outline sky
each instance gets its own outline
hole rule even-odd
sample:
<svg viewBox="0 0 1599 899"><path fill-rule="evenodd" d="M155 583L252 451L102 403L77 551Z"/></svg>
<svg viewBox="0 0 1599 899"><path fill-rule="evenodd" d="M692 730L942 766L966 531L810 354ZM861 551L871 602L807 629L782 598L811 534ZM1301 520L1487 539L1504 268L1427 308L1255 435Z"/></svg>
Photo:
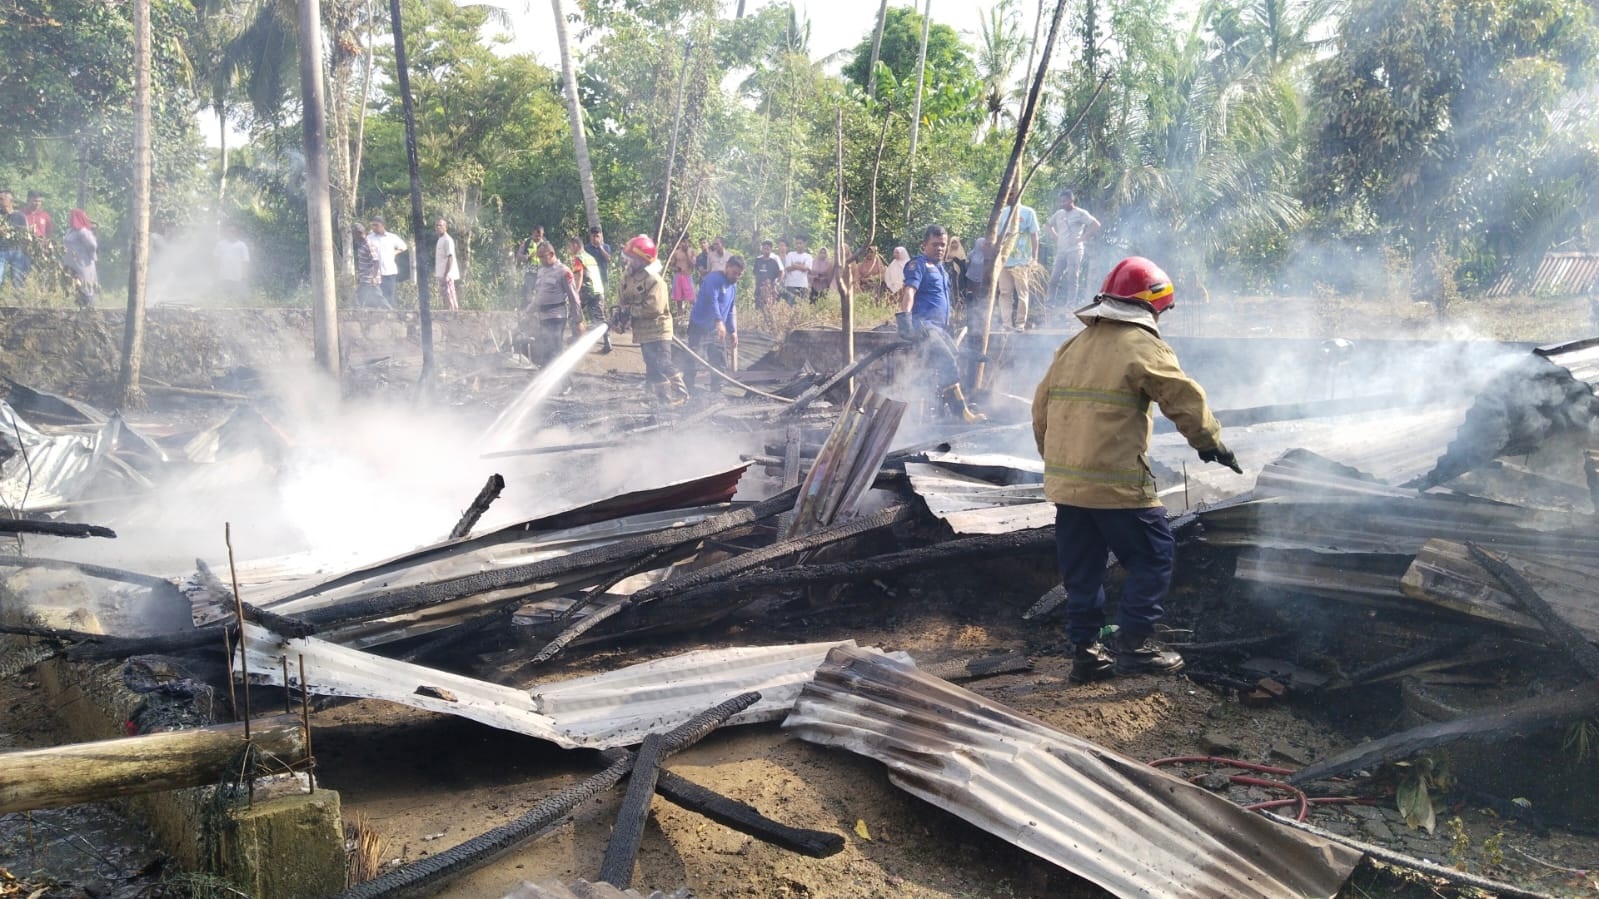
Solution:
<svg viewBox="0 0 1599 899"><path fill-rule="evenodd" d="M853 48L874 29L879 3L869 0L794 0L802 16L811 22L810 44L813 58L822 58L841 50ZM509 3L514 30L510 52L532 52L540 62L552 67L559 67L559 55L551 21L553 13L550 5L540 0L525 0L519 5ZM970 44L976 44L980 21L995 0L931 0L932 21L953 27ZM760 8L779 4L770 0L746 0L746 15ZM737 0L726 0L723 4L727 17L736 12ZM892 7L910 5L904 0L889 0ZM563 0L569 10L576 11L574 0ZM917 10L925 9L926 0L917 0ZM1036 4L1022 3L1023 7L1036 8ZM1031 30L1030 17L1025 26Z"/></svg>

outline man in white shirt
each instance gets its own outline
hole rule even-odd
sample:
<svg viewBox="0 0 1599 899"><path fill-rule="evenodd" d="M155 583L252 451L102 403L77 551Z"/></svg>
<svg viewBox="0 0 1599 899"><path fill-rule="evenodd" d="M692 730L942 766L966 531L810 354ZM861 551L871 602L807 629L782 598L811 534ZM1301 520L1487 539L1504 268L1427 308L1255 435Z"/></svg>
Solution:
<svg viewBox="0 0 1599 899"><path fill-rule="evenodd" d="M1050 305L1056 305L1062 297L1059 291L1064 276L1066 288L1064 309L1069 312L1077 307L1080 298L1081 274L1086 242L1100 231L1101 223L1087 211L1075 205L1074 191L1064 189L1059 195L1059 207L1047 221L1048 231L1054 243L1055 251L1049 288Z"/></svg>
<svg viewBox="0 0 1599 899"><path fill-rule="evenodd" d="M388 309L395 309L395 288L398 276L397 256L409 249L406 243L401 237L387 231L383 216L373 216L369 224L368 242L378 262L381 279L381 291Z"/></svg>
<svg viewBox="0 0 1599 899"><path fill-rule="evenodd" d="M216 264L220 290L228 299L239 300L245 296L248 272L251 256L248 244L243 239L238 225L229 223L223 226L223 235L214 246L213 257Z"/></svg>
<svg viewBox="0 0 1599 899"><path fill-rule="evenodd" d="M435 258L434 275L437 281L440 295L446 307L452 311L459 311L455 282L460 279L460 271L455 252L455 242L449 233L447 219L439 218L436 223L436 232L438 236L435 246Z"/></svg>
<svg viewBox="0 0 1599 899"><path fill-rule="evenodd" d="M795 237L794 248L785 256L783 283L785 299L789 305L793 306L799 297L810 298L810 278L811 268L814 261L813 256L808 252L806 239L802 237Z"/></svg>
<svg viewBox="0 0 1599 899"><path fill-rule="evenodd" d="M1015 242L1010 253L1004 260L997 276L997 302L1010 297L1012 326L1017 331L1025 330L1030 324L1030 270L1037 265L1040 229L1035 210L1031 207L1020 203L1020 190L1013 185L1007 199L1008 205L1002 210L998 223L998 233L1001 248L1009 228L1015 227ZM1017 217L1016 225L1011 225L1010 217L1014 213Z"/></svg>

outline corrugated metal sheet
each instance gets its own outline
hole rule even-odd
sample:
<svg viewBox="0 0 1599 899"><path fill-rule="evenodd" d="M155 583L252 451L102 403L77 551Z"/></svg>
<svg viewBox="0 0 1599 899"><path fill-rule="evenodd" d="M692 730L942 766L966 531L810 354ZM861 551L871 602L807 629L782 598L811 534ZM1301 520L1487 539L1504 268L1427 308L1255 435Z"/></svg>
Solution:
<svg viewBox="0 0 1599 899"><path fill-rule="evenodd" d="M1535 348L1533 352L1567 371L1576 379L1585 383L1599 394L1599 338L1590 338L1584 340Z"/></svg>
<svg viewBox="0 0 1599 899"><path fill-rule="evenodd" d="M1044 498L1042 484L997 484L941 464L906 462L905 467L912 489L924 502L931 513L946 522L956 534L997 534L1052 525L1055 519L1055 506Z"/></svg>
<svg viewBox="0 0 1599 899"><path fill-rule="evenodd" d="M15 511L30 512L54 510L81 496L98 471L102 457L103 434L101 430L79 433L46 435L22 420L8 403L0 401L0 449L10 453L0 464L0 505Z"/></svg>
<svg viewBox="0 0 1599 899"><path fill-rule="evenodd" d="M1515 294L1531 294L1565 296L1580 295L1599 292L1599 254L1583 253L1552 253L1545 253L1536 269L1529 278L1516 271L1507 272L1489 291L1487 296L1500 297Z"/></svg>
<svg viewBox="0 0 1599 899"><path fill-rule="evenodd" d="M830 649L853 642L704 650L526 691L435 669L381 657L314 638L284 639L262 628L246 624L249 669L252 681L281 685L284 659L292 681L299 684L299 661L303 657L309 690L324 695L382 699L414 708L462 717L493 727L546 740L566 748L604 748L637 744L650 732L670 729L732 696L755 689L763 695L759 702L729 720L730 725L777 720L785 716Z"/></svg>
<svg viewBox="0 0 1599 899"><path fill-rule="evenodd" d="M1055 730L986 699L877 654L855 649L834 649L783 726L805 740L855 751L884 762L895 785L1122 897L1177 899L1272 899L1334 896L1361 856L1354 850L1273 824L1193 784L1079 738Z"/></svg>

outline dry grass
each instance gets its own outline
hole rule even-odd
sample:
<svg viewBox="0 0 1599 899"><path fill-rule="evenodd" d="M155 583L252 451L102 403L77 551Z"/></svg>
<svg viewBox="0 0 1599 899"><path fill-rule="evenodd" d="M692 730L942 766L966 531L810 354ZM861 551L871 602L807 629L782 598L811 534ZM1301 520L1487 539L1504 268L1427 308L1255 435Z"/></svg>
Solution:
<svg viewBox="0 0 1599 899"><path fill-rule="evenodd" d="M346 849L346 879L348 888L372 879L378 875L387 848L386 843L364 815L357 813L344 820L344 833Z"/></svg>

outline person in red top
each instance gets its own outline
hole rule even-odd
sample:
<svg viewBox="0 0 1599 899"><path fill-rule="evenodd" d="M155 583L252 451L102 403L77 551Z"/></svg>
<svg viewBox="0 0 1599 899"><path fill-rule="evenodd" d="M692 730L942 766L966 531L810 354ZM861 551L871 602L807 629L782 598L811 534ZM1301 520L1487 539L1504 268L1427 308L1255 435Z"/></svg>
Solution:
<svg viewBox="0 0 1599 899"><path fill-rule="evenodd" d="M37 190L29 190L28 195L28 201L23 212L24 217L37 238L46 241L50 239L53 223L51 215L43 208L42 201L43 193Z"/></svg>

